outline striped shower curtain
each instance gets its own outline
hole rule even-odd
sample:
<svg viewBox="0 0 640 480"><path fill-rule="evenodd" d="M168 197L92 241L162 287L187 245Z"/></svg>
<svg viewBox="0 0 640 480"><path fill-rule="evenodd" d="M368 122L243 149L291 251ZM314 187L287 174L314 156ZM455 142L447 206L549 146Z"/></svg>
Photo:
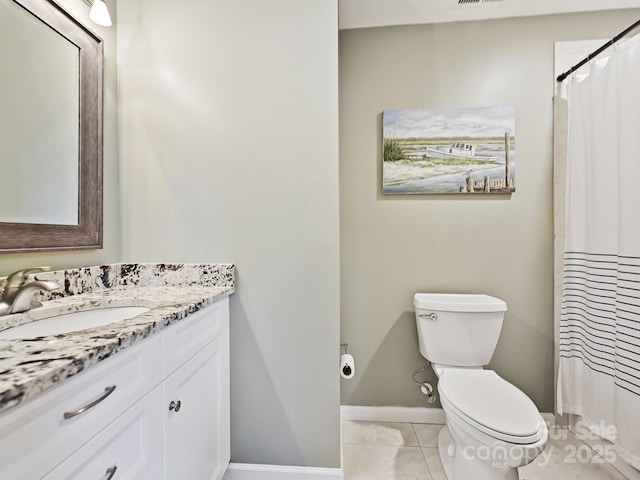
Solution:
<svg viewBox="0 0 640 480"><path fill-rule="evenodd" d="M559 362L557 396L558 414L569 413L580 415L593 432L613 442L619 456L635 467L640 469L640 35L612 47L603 58L591 62L585 73L574 75L565 81L568 104L567 178L566 191L566 238L564 256L562 302L559 337Z"/></svg>

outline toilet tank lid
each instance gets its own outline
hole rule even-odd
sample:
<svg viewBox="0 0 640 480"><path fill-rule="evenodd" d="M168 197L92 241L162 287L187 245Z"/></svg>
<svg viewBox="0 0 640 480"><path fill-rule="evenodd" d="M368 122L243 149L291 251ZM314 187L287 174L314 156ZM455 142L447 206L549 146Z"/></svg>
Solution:
<svg viewBox="0 0 640 480"><path fill-rule="evenodd" d="M462 312L503 312L507 310L506 302L498 298L482 294L453 294L431 293L416 293L414 296L414 308L421 309L439 311Z"/></svg>

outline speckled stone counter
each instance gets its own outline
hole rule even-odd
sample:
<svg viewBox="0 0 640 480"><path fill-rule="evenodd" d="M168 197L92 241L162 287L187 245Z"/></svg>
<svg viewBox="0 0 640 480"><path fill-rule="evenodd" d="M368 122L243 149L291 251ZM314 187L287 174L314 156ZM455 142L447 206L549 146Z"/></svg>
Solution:
<svg viewBox="0 0 640 480"><path fill-rule="evenodd" d="M235 288L235 267L231 264L113 264L109 265L42 273L31 276L41 280L54 280L64 287L59 291L38 293L35 298L43 302L43 306L23 313L0 316L0 331L14 326L71 312L121 306L140 306L150 308L147 312L129 319L102 326L64 334L14 340L0 340L0 413L9 409L81 372L87 368L119 352L195 312L232 294ZM0 287L4 286L4 279L0 279Z"/></svg>

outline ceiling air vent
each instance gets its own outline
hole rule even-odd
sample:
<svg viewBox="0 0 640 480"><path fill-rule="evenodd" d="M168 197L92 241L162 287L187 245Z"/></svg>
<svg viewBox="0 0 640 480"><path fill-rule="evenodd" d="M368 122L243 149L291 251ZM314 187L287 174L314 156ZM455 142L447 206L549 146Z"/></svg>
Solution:
<svg viewBox="0 0 640 480"><path fill-rule="evenodd" d="M491 4L495 4L504 3L508 0L457 0L457 4L460 5L474 5Z"/></svg>

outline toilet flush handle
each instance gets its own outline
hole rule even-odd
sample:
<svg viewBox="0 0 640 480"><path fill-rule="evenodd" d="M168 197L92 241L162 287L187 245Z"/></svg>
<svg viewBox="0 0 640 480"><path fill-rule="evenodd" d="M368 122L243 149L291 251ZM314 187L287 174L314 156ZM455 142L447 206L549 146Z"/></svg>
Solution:
<svg viewBox="0 0 640 480"><path fill-rule="evenodd" d="M428 319L433 321L437 320L438 316L437 315L435 312L433 312L429 314L419 314L419 318Z"/></svg>

